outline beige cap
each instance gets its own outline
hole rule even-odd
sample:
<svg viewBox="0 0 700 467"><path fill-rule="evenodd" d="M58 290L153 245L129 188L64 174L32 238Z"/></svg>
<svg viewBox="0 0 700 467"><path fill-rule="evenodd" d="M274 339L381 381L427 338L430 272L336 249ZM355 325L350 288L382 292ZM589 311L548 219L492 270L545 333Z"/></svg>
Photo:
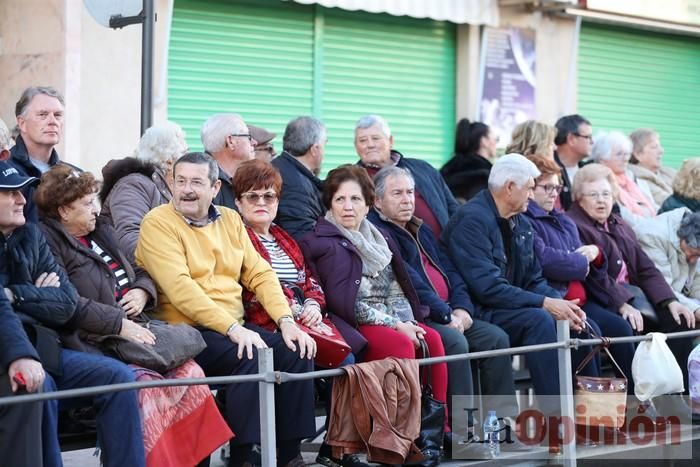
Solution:
<svg viewBox="0 0 700 467"><path fill-rule="evenodd" d="M249 131L252 137L257 143L258 145L262 145L268 143L273 140L276 136L276 134L269 131L261 127L256 126L252 125L248 125Z"/></svg>

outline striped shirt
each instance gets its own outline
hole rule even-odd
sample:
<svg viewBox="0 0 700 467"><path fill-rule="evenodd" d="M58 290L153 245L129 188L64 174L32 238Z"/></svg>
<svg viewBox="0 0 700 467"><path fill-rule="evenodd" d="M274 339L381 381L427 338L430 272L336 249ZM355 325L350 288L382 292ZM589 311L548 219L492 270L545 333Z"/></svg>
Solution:
<svg viewBox="0 0 700 467"><path fill-rule="evenodd" d="M81 243L91 249L100 256L100 257L109 267L113 273L116 279L115 296L116 302L120 301L129 290L131 285L126 272L118 261L113 258L96 243L91 239L84 237L80 238Z"/></svg>
<svg viewBox="0 0 700 467"><path fill-rule="evenodd" d="M295 282L299 282L299 272L292 260L282 248L281 248L276 240L269 240L260 236L260 240L270 256L271 262L271 266L280 281L297 283Z"/></svg>

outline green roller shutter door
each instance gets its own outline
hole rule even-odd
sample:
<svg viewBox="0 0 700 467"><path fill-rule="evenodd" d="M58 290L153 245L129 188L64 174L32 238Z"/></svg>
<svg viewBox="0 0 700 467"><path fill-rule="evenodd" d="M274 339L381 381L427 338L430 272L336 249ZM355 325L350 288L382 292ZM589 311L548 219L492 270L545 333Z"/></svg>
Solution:
<svg viewBox="0 0 700 467"><path fill-rule="evenodd" d="M333 167L343 162L358 160L353 145L354 123L364 114L375 113L384 116L391 127L396 148L407 155L423 159L439 167L447 160L452 149L455 119L455 27L449 23L379 15L360 14L338 10L326 10L323 43L323 83L322 116L329 129L328 164Z"/></svg>
<svg viewBox="0 0 700 467"><path fill-rule="evenodd" d="M582 23L578 64L578 111L592 122L595 130L620 130L626 133L640 127L649 127L658 130L665 150L664 163L677 168L683 160L698 155L700 144L700 113L697 108L700 103L700 47L697 37L671 35L586 23Z"/></svg>
<svg viewBox="0 0 700 467"><path fill-rule="evenodd" d="M314 115L327 123L329 140L324 163L324 173L338 164L357 161L352 141L355 120L366 113L378 113L387 118L395 138L397 149L440 166L451 153L455 111L455 26L448 23L305 6L286 2L265 2L251 3L224 1L179 1L175 2L169 61L169 118L184 126L192 149L200 148L199 126L212 113L231 111L240 113L248 122L266 127L277 133L276 146L281 149L281 136L288 121L298 115Z"/></svg>
<svg viewBox="0 0 700 467"><path fill-rule="evenodd" d="M201 149L199 131L202 123L212 114L224 112L237 112L248 122L265 127L279 133L278 141L281 148L281 133L291 116L310 114L312 106L313 46L313 8L287 3L275 3L273 8L265 1L254 4L225 1L204 1L176 0L171 33L168 69L168 118L182 125L186 132L190 149Z"/></svg>

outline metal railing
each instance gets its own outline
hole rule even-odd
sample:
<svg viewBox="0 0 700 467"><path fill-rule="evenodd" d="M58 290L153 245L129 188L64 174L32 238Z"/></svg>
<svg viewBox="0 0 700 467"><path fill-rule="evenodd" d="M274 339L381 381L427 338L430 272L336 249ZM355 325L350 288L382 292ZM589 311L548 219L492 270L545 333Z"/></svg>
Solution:
<svg viewBox="0 0 700 467"><path fill-rule="evenodd" d="M322 370L303 373L290 373L273 370L273 349L265 348L258 351L258 374L197 378L171 379L106 385L50 392L0 397L0 407L23 403L93 396L104 393L169 386L220 385L251 382L258 382L259 390L262 460L262 465L266 467L276 466L276 449L274 384L337 376L345 374L343 369ZM561 416L574 420L574 409L571 349L584 345L602 344L602 339L588 339L570 338L569 321L557 321L557 341L552 343L502 349L419 359L418 365L426 365L463 360L470 360L507 355L519 355L547 350L557 349L561 402ZM570 439L562 445L563 463L564 467L573 467L577 466L575 439ZM635 343L653 339L650 334L640 336L608 338L609 344L624 343ZM669 339L700 337L700 330L664 334Z"/></svg>

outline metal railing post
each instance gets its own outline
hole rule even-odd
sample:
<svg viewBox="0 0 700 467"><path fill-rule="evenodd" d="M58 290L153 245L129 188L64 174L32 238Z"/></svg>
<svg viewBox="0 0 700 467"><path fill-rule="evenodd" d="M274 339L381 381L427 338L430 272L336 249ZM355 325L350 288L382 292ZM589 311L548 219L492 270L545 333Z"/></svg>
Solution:
<svg viewBox="0 0 700 467"><path fill-rule="evenodd" d="M265 380L259 382L260 421L261 429L261 454L262 466L267 467L275 467L277 463L276 454L275 406L274 384L275 380L273 361L273 349L269 348L257 349L258 353L258 373L265 375Z"/></svg>
<svg viewBox="0 0 700 467"><path fill-rule="evenodd" d="M562 447L563 463L563 467L576 467L577 463L576 454L576 441L574 419L574 404L573 393L571 352L569 347L558 348L558 364L560 391L560 400L561 416L567 426L572 426L575 431L564 438ZM567 342L570 338L569 320L559 320L557 323L557 338L558 342Z"/></svg>

